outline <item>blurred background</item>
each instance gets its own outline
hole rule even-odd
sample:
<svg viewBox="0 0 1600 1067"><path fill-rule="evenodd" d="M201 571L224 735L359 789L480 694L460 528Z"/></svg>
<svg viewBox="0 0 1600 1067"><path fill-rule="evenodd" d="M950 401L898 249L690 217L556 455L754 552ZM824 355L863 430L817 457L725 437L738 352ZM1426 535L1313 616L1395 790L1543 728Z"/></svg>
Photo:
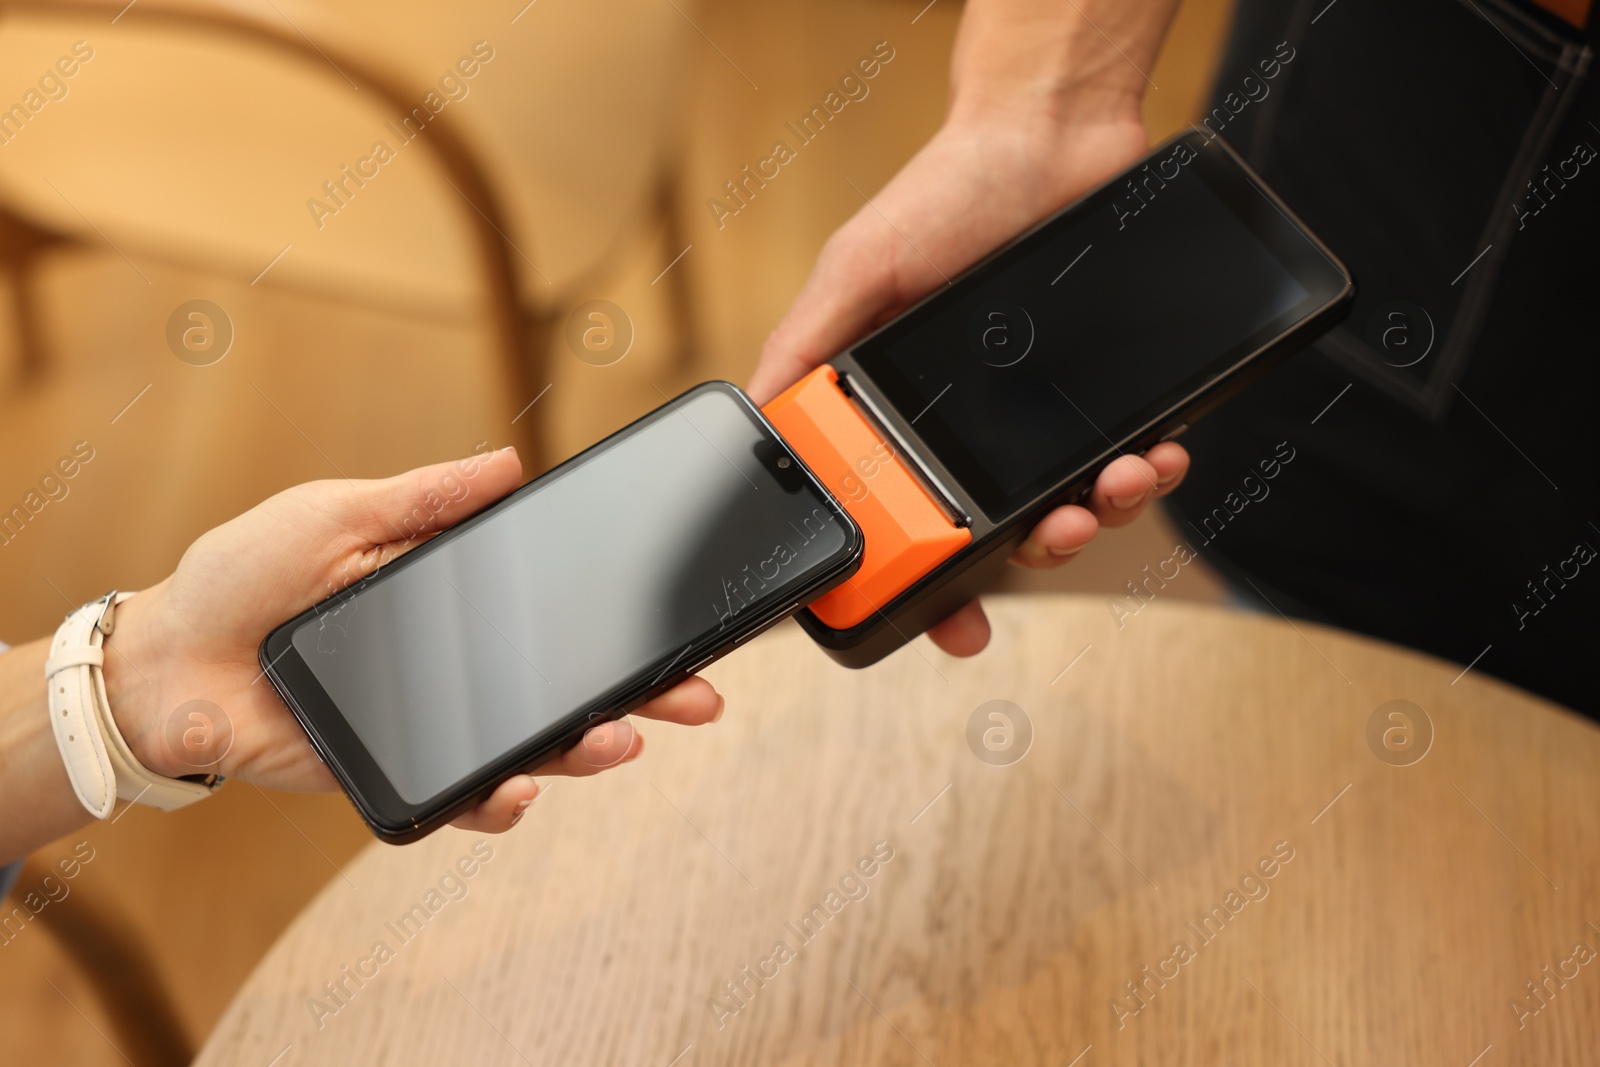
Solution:
<svg viewBox="0 0 1600 1067"><path fill-rule="evenodd" d="M464 5L364 0L220 0L0 3L0 173L0 503L21 502L59 458L87 445L94 458L0 552L0 637L20 642L49 632L69 608L114 588L139 588L165 576L194 537L292 483L321 478L381 476L491 446L518 445L532 476L693 384L715 376L742 383L828 235L880 186L933 134L943 116L957 1L543 0ZM282 795L235 782L210 802L171 815L139 807L33 857L36 865L92 847L64 902L0 948L0 1029L8 1062L122 1063L155 1062L161 1048L197 1046L273 939L369 836L342 796ZM1145 119L1153 139L1176 132L1202 111L1231 5L1226 0L1185 2L1152 78ZM720 225L706 204L883 39L896 58L783 175ZM1011 590L1070 589L1111 597L1180 539L1155 512L1129 529L1106 533L1070 568L1009 575ZM617 362L579 358L566 336L573 309L594 299L615 303L631 322L632 344ZM1165 595L1215 601L1221 583L1194 563Z"/></svg>

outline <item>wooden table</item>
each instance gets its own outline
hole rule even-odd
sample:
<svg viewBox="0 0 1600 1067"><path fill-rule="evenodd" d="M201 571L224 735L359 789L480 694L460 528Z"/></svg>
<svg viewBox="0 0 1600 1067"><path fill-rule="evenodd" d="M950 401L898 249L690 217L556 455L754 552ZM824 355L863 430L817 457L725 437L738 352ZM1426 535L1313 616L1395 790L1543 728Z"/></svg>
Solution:
<svg viewBox="0 0 1600 1067"><path fill-rule="evenodd" d="M697 732L650 724L645 758L596 780L557 780L518 830L498 839L447 831L414 846L368 848L297 920L241 990L197 1062L202 1064L790 1064L1437 1064L1451 1067L1594 1063L1600 1056L1600 959L1579 962L1600 944L1600 732L1592 723L1462 668L1340 632L1164 601L1116 623L1104 601L1036 597L994 602L995 642L982 657L956 662L922 642L864 673L838 669L788 624L708 672L729 700L724 722ZM968 744L974 710L997 699L1022 709L1034 734L1024 756L1015 710L1010 750L986 707ZM1369 742L1369 719L1390 700L1410 701L1409 721L1381 716Z"/></svg>

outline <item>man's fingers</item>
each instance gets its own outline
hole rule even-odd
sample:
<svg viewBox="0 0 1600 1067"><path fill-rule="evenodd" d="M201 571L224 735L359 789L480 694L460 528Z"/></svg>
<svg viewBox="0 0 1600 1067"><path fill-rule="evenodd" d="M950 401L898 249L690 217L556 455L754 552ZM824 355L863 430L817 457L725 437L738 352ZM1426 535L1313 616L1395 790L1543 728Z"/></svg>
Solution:
<svg viewBox="0 0 1600 1067"><path fill-rule="evenodd" d="M1071 559L1090 543L1100 526L1121 526L1137 518L1148 501L1164 496L1179 486L1189 467L1188 451L1173 442L1164 442L1153 447L1142 457L1122 456L1102 472L1088 503L1091 510L1074 505L1058 508L1043 519L1011 557L1014 563L1037 568L1053 567Z"/></svg>
<svg viewBox="0 0 1600 1067"><path fill-rule="evenodd" d="M489 798L472 810L452 821L452 826L473 832L498 833L507 831L518 822L540 792L539 785L531 776L523 774L514 776L501 783Z"/></svg>
<svg viewBox="0 0 1600 1067"><path fill-rule="evenodd" d="M705 679L693 676L636 710L634 714L661 721L691 726L701 725L719 721L724 705L723 699Z"/></svg>
<svg viewBox="0 0 1600 1067"><path fill-rule="evenodd" d="M1103 526L1118 527L1128 524L1140 515L1149 501L1165 495L1177 487L1188 470L1189 458L1186 450L1176 443L1164 442L1153 447L1144 456L1124 455L1115 460L1104 469L1097 479L1088 504Z"/></svg>
<svg viewBox="0 0 1600 1067"><path fill-rule="evenodd" d="M1026 566L1036 568L1054 567L1073 559L1094 537L1100 525L1094 514L1085 508L1073 504L1055 509L1036 525L1025 542L1014 551L1011 561Z"/></svg>
<svg viewBox="0 0 1600 1067"><path fill-rule="evenodd" d="M1148 502L1160 489L1158 474L1153 466L1140 456L1124 455L1113 461L1099 474L1088 503L1101 525L1110 528L1126 525L1139 516Z"/></svg>
<svg viewBox="0 0 1600 1067"><path fill-rule="evenodd" d="M990 626L979 602L974 600L927 631L930 638L936 645L951 655L962 657L975 655L983 650L990 638Z"/></svg>
<svg viewBox="0 0 1600 1067"><path fill-rule="evenodd" d="M1174 442L1163 442L1149 449L1144 458L1153 468L1157 474L1158 489L1154 495L1158 498L1167 495L1178 487L1189 469L1190 461L1189 455L1184 447Z"/></svg>

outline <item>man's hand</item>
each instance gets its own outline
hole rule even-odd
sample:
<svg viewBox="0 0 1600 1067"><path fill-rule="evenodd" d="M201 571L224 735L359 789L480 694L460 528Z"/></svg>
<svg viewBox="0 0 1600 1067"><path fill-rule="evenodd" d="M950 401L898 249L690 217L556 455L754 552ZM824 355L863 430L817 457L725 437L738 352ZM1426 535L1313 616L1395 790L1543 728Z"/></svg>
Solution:
<svg viewBox="0 0 1600 1067"><path fill-rule="evenodd" d="M1147 138L1136 111L1118 97L1094 97L1081 117L1024 108L999 114L956 111L939 133L826 243L811 277L765 346L748 391L760 404L1031 224L1125 168L1147 149ZM1174 489L1188 468L1188 455L1180 446L1166 442L1141 457L1122 456L1101 472L1088 505L1058 508L1038 524L1012 560L1030 567L1051 567L1067 561L1090 542L1100 526L1121 526L1137 518L1147 502ZM979 605L974 602L928 631L933 641L953 655L972 655L986 646L990 629Z"/></svg>
<svg viewBox="0 0 1600 1067"><path fill-rule="evenodd" d="M136 756L153 771L170 776L197 773L166 742L167 719L188 700L206 700L224 710L232 725L232 744L214 771L276 789L334 790L336 782L257 664L257 650L269 630L512 491L521 481L521 464L514 451L506 450L428 467L383 480L315 482L293 487L199 538L184 555L174 574L119 606L103 672L112 712ZM642 737L626 719L591 728L580 744L539 767L538 773L585 775L632 760L643 750ZM639 715L691 726L719 718L723 702L707 682L692 678L639 710ZM455 825L490 833L510 829L539 791L531 775L518 775L500 784L491 797Z"/></svg>

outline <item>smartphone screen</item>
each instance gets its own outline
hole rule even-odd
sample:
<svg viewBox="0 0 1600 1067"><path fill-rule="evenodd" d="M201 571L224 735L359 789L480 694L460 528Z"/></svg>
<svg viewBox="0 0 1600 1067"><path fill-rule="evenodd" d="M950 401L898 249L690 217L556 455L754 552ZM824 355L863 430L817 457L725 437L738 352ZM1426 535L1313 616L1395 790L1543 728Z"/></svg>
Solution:
<svg viewBox="0 0 1600 1067"><path fill-rule="evenodd" d="M281 675L324 739L352 735L361 753L337 752L339 764L354 774L369 760L403 803L420 805L542 735L562 732L679 672L752 622L790 608L827 575L838 575L859 551L859 532L735 387L716 382L691 391L310 613L288 628L293 654Z"/></svg>
<svg viewBox="0 0 1600 1067"><path fill-rule="evenodd" d="M1011 515L1301 319L1324 307L1348 285L1346 277L1263 194L1220 144L1207 147L1190 137L1028 236L919 309L870 338L852 351L856 361L993 522Z"/></svg>

